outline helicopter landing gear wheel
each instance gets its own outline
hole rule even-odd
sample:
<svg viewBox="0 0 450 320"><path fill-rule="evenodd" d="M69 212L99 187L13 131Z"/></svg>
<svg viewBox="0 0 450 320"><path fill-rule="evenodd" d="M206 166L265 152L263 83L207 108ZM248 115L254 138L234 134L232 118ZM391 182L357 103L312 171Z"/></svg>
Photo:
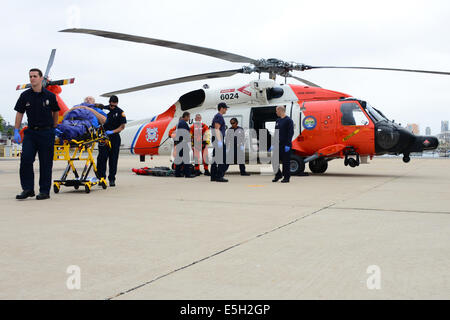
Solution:
<svg viewBox="0 0 450 320"><path fill-rule="evenodd" d="M410 156L408 155L404 155L402 160L403 160L404 163L406 163L410 162Z"/></svg>
<svg viewBox="0 0 450 320"><path fill-rule="evenodd" d="M316 174L320 174L325 172L327 170L328 166L328 162L323 158L320 158L309 162L309 167L311 171L312 172Z"/></svg>
<svg viewBox="0 0 450 320"><path fill-rule="evenodd" d="M353 168L357 166L359 166L359 162L356 160L352 158L349 158L348 161L348 165Z"/></svg>
<svg viewBox="0 0 450 320"><path fill-rule="evenodd" d="M290 164L290 171L291 175L298 175L304 172L305 168L305 166L304 159L297 155L293 154L291 155Z"/></svg>

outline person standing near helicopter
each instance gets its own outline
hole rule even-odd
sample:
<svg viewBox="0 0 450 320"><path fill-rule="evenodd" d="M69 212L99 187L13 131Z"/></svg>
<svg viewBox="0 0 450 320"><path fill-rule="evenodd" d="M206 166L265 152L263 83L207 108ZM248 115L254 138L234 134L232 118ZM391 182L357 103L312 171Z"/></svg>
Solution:
<svg viewBox="0 0 450 320"><path fill-rule="evenodd" d="M97 163L99 178L106 177L106 166L109 158L109 173L108 178L110 187L115 187L115 182L121 142L120 132L124 129L127 121L124 113L122 109L118 107L118 96L112 95L109 100L109 105L105 108L110 110L108 114L104 125L105 133L109 137L111 144L111 148L106 145L103 146L99 145L99 153L97 159Z"/></svg>
<svg viewBox="0 0 450 320"><path fill-rule="evenodd" d="M277 116L280 117L276 120L275 131L275 142L278 135L278 145L276 142L273 151L274 153L278 153L279 157L278 161L272 160L272 165L275 173L275 177L271 182L276 182L282 178L283 178L282 183L289 183L290 177L290 160L292 144L292 140L294 133L294 124L291 118L288 116L286 114L285 106L277 106L276 111ZM281 161L283 168L282 172L279 167Z"/></svg>
<svg viewBox="0 0 450 320"><path fill-rule="evenodd" d="M218 113L214 116L211 127L211 130L215 140L213 144L214 145L213 156L213 162L211 166L211 181L222 182L228 182L228 180L224 178L224 176L226 169L226 147L224 143L225 137L226 128L225 123L223 116L227 112L228 107L225 102L218 103Z"/></svg>
<svg viewBox="0 0 450 320"><path fill-rule="evenodd" d="M202 122L202 117L200 114L196 114L194 123L190 126L190 131L192 142L192 147L195 164L194 173L196 176L201 174L200 169L200 165L202 162L204 169L204 173L207 177L211 175L208 169L207 159L206 158L208 154L207 151L207 147L210 142L209 139L209 135L210 131L208 126Z"/></svg>

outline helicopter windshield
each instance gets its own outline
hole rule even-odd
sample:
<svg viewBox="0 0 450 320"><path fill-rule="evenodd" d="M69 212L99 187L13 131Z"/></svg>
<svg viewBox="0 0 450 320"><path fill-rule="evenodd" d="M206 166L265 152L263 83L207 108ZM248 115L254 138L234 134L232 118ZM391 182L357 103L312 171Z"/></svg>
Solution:
<svg viewBox="0 0 450 320"><path fill-rule="evenodd" d="M373 119L377 122L385 120L388 121L388 120L383 114L373 107L367 102L366 103L366 110Z"/></svg>

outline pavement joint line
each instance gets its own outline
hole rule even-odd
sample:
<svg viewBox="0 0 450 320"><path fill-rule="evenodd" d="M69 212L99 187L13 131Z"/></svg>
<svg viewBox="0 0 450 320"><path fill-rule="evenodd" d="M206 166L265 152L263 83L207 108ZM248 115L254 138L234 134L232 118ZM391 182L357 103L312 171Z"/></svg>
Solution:
<svg viewBox="0 0 450 320"><path fill-rule="evenodd" d="M393 212L406 213L414 213L435 214L450 214L450 212L446 211L434 211L414 210L410 210L404 209L406 210L398 209L384 209L368 208L348 207L330 207L330 209L339 210L339 209L348 210L352 210L373 211Z"/></svg>
<svg viewBox="0 0 450 320"><path fill-rule="evenodd" d="M320 212L329 208L336 203L332 203L303 216L297 218L289 222L265 232L259 234L253 237L233 245L217 252L176 269L164 274L157 277L151 280L137 286L107 298L104 300L111 300L120 296L124 295L141 288L145 286L153 283L161 279L188 268L194 265L207 260L233 249L249 242L260 238L266 235L284 228L297 222Z"/></svg>

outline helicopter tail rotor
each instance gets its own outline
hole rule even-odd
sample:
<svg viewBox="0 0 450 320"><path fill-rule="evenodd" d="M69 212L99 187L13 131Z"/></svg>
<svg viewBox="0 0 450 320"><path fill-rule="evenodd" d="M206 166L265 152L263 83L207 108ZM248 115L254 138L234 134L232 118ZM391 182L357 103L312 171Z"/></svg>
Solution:
<svg viewBox="0 0 450 320"><path fill-rule="evenodd" d="M42 83L43 87L45 88L49 85L62 85L73 84L75 80L75 78L73 78L58 80L53 81L49 80L49 73L53 64L55 58L56 50L57 49L52 49L46 69L44 75L43 74L44 79ZM21 90L31 88L31 83L27 83L27 84L16 85L16 90Z"/></svg>

